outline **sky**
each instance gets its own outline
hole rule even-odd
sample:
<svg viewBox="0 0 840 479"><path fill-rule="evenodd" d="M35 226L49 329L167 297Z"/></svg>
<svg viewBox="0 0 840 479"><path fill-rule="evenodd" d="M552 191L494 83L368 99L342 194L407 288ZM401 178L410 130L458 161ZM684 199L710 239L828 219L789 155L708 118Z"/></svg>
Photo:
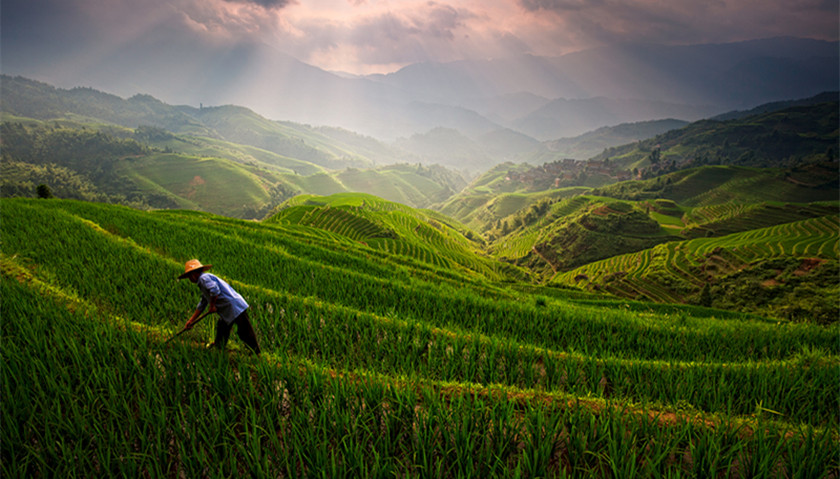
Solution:
<svg viewBox="0 0 840 479"><path fill-rule="evenodd" d="M557 56L584 49L627 42L644 42L668 44L722 43L780 36L793 36L829 40L838 40L838 0L328 0L3 0L0 10L0 56L3 73L41 76L59 83L63 73L77 73L113 58L131 58L144 48L180 48L188 56L191 46L201 49L247 44L260 44L325 70L357 74L388 73L415 62L507 57L525 53L544 56Z"/></svg>

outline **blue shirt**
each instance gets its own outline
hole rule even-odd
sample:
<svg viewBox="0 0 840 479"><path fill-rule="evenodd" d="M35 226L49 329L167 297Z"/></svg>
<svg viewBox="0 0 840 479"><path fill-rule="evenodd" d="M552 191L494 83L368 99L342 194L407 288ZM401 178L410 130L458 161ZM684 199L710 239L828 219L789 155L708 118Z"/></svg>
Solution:
<svg viewBox="0 0 840 479"><path fill-rule="evenodd" d="M212 274L206 272L201 274L197 282L201 292L202 297L196 309L202 312L208 305L212 296L216 297L216 303L217 312L222 320L230 324L243 312L249 307L246 301L227 283L223 280Z"/></svg>

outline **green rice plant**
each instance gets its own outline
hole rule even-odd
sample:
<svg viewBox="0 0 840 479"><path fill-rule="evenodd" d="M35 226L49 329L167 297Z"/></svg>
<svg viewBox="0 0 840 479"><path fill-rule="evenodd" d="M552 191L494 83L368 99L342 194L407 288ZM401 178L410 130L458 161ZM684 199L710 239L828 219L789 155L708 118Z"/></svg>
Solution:
<svg viewBox="0 0 840 479"><path fill-rule="evenodd" d="M572 303L552 294L533 294L448 272L391 256L373 257L370 249L298 227L266 226L186 212L147 213L86 203L3 200L2 315L0 436L3 476L83 475L226 476L246 472L260 476L311 477L320 471L333 477L383 476L440 477L472 474L484 477L598 475L654 477L763 473L794 477L831 476L839 469L832 457L838 429L836 381L840 368L833 352L837 330L805 324L778 324L754 317L698 309L608 302ZM209 323L164 346L163 341L177 330L197 300L194 286L174 281L186 257L206 255L225 258L215 269L248 298L264 352L260 358L202 350L195 343L213 329Z"/></svg>

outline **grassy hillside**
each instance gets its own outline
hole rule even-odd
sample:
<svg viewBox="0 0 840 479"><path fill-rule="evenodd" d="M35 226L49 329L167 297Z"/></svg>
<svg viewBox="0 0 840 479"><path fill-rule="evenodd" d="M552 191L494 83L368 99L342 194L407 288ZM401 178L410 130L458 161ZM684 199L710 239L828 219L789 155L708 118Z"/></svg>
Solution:
<svg viewBox="0 0 840 479"><path fill-rule="evenodd" d="M145 212L86 201L1 199L3 250L0 262L3 313L1 465L3 476L141 475L194 477L208 475L308 476L327 471L331 477L389 476L428 477L698 476L702 475L830 477L840 473L836 452L840 420L836 383L840 360L832 351L839 337L837 327L779 322L703 308L611 303L565 297L557 290L526 293L515 283L495 283L479 271L450 268L363 245L350 234L290 221L258 223L187 211ZM198 294L195 285L174 280L192 256L215 265L212 272L228 280L247 299L264 354L257 358L243 354L236 339L227 356L201 347L212 333L212 319L167 344L192 311ZM358 197L335 197L320 206L303 197L286 214L357 207ZM387 225L392 212L383 204L365 218ZM352 232L366 231L359 219L340 221Z"/></svg>
<svg viewBox="0 0 840 479"><path fill-rule="evenodd" d="M132 138L122 138L97 130L76 126L52 126L43 122L31 121L26 124L19 122L0 123L4 162L17 168L5 167L4 183L8 188L3 191L4 196L34 196L34 185L47 184L58 197L86 199L122 203L141 208L190 208L239 217L260 217L272 207L294 192L283 180L281 173L267 166L252 162L242 163L219 157L201 157L180 153L170 153L146 145ZM52 174L57 171L67 172L60 175Z"/></svg>
<svg viewBox="0 0 840 479"><path fill-rule="evenodd" d="M668 261L650 261L650 255L661 255L656 245L669 242L678 251L685 240L718 238L737 233L761 235L757 231L790 223L834 215L838 213L837 163L820 162L789 169L765 169L723 166L710 166L678 171L655 179L623 182L595 189L558 188L532 193L490 193L508 185L516 172L503 166L476 179L471 186L442 207L487 239L490 253L497 258L529 269L545 280L555 277L554 284L596 292L607 292L623 297L666 302L705 304L728 309L757 312L773 317L830 320L836 309L830 298L836 296L834 276L832 262L822 269L805 269L781 287L761 290L761 294L737 284L738 279L747 280L747 273L765 278L751 284L761 283L785 272L786 277L808 258L788 248L783 250L761 249L765 254L755 256L726 271L726 277L672 278ZM744 269L743 276L729 275ZM704 284L710 283L701 299Z"/></svg>
<svg viewBox="0 0 840 479"><path fill-rule="evenodd" d="M310 162L281 156L255 147L209 138L177 135L158 128L141 126L135 130L100 124L83 124L64 119L50 122L7 116L8 121L0 123L0 133L4 162L3 195L34 197L37 184L47 184L58 197L114 202L144 208L191 208L237 217L260 218L282 201L300 193L329 194L352 191L364 191L412 206L425 206L447 199L466 182L460 175L442 167L398 164L365 170L350 169L331 171Z"/></svg>
<svg viewBox="0 0 840 479"><path fill-rule="evenodd" d="M301 175L310 175L326 172L326 168L308 161L281 155L256 147L213 138L171 133L163 129L145 126L141 126L134 130L128 130L131 137L145 144L167 151L173 151L194 156L224 158L243 163L252 163L264 165L283 173Z"/></svg>
<svg viewBox="0 0 840 479"><path fill-rule="evenodd" d="M669 199L687 206L707 206L731 202L742 204L768 201L804 203L822 201L834 201L838 199L838 174L840 163L835 162L821 162L785 169L733 167L729 166L710 166L687 169L646 180L623 182L595 189L594 194L629 200L656 199Z"/></svg>
<svg viewBox="0 0 840 479"><path fill-rule="evenodd" d="M499 226L489 233L502 238L493 245L493 251L496 256L518 264L527 265L529 269L543 273L565 271L584 264L625 253L646 249L657 244L678 239L673 230L664 226L648 214L642 206L634 203L589 196L577 196L561 201L549 200L538 203L499 222Z"/></svg>
<svg viewBox="0 0 840 479"><path fill-rule="evenodd" d="M598 160L608 159L622 164L626 169L639 168L653 175L684 167L713 164L753 167L792 167L826 159L830 161L836 158L838 141L838 102L835 94L834 100L813 105L800 106L729 120L703 120L634 144L608 149L593 159Z"/></svg>
<svg viewBox="0 0 840 479"><path fill-rule="evenodd" d="M505 193L495 194L483 193L479 194L464 192L454 196L441 208L441 212L457 219L472 228L485 234L492 242L496 237L490 231L494 228L500 228L502 222L507 221L511 223L516 220L508 219L521 211L526 211L530 207L542 202L572 197L586 192L589 188L577 188L573 187L532 193Z"/></svg>
<svg viewBox="0 0 840 479"><path fill-rule="evenodd" d="M482 244L477 235L465 227L438 213L428 210L418 210L370 195L358 194L337 194L330 196L298 196L279 206L276 213L266 219L266 223L305 226L326 230L376 250L411 258L443 268L476 272L498 281L511 278L526 279L527 273L504 264L489 260L484 257Z"/></svg>
<svg viewBox="0 0 840 479"><path fill-rule="evenodd" d="M283 200L300 193L323 194L352 191L362 191L413 206L424 207L445 200L465 186L467 180L462 175L438 166L407 167L405 162L416 158L402 150L345 130L274 121L264 118L245 108L234 106L210 107L169 106L149 96L139 95L127 100L90 89L64 90L23 78L3 76L0 109L4 121L3 144L8 160L35 165L55 164L80 177L110 201L142 207L189 207L239 217L258 217ZM109 177L107 183L100 170L127 156L161 154L180 154L186 172L169 177L165 173L156 175L147 168L137 172L124 165L125 173L121 178ZM200 176L223 176L234 171L232 188L240 190L219 193L226 198L193 198L184 196L191 186L181 181L186 174L192 181L197 164L202 165ZM19 177L5 182L19 195L35 195L30 183L37 168L28 167ZM66 187L52 183L49 175L40 174L40 181L66 196ZM171 172L177 167L169 156L165 170ZM211 175L207 167L218 164L219 171ZM91 196L80 192L71 192L72 197ZM157 180L165 177L170 181L164 185ZM146 163L157 164L159 159L151 158Z"/></svg>
<svg viewBox="0 0 840 479"><path fill-rule="evenodd" d="M148 95L137 95L127 100L88 88L60 89L26 78L3 75L0 87L2 111L7 114L47 121L66 118L85 123L105 123L133 129L143 126L159 128L173 133L194 137L215 139L255 147L277 155L333 169L337 168L371 166L375 158L368 158L362 151L371 151L370 139L356 135L346 135L340 140L327 136L312 127L269 120L244 107L230 106L200 108L168 105ZM384 150L390 152L390 162L404 159L405 154L381 145L376 159L381 162Z"/></svg>
<svg viewBox="0 0 840 479"><path fill-rule="evenodd" d="M573 285L599 291L603 290L622 297L640 298L669 303L690 302L723 308L757 312L771 316L805 321L836 322L840 283L838 258L840 254L840 225L836 214L733 234L716 238L700 238L687 241L669 243L632 254L622 255L585 265L571 271L559 273L551 280L556 284Z"/></svg>

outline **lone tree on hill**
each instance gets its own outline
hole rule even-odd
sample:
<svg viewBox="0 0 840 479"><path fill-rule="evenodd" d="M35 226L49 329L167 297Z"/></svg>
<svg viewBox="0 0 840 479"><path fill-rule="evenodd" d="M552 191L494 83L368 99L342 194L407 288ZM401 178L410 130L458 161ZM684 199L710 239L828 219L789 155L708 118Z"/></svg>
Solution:
<svg viewBox="0 0 840 479"><path fill-rule="evenodd" d="M49 186L45 184L39 184L36 189L39 198L49 199L54 197L51 190Z"/></svg>
<svg viewBox="0 0 840 479"><path fill-rule="evenodd" d="M648 159L651 165L657 165L659 162L661 158L661 151L658 147L649 154Z"/></svg>

